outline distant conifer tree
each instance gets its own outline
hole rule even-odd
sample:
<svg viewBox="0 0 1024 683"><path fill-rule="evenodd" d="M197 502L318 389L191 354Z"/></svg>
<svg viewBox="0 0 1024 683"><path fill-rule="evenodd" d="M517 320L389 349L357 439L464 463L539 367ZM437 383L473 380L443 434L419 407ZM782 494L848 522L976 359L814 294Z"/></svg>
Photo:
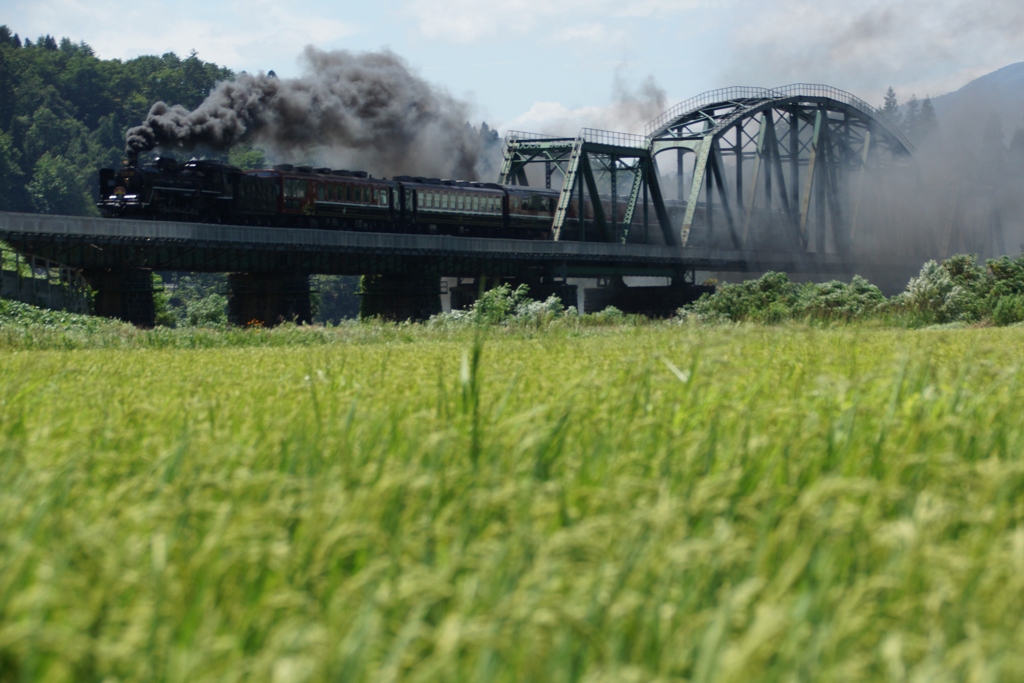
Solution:
<svg viewBox="0 0 1024 683"><path fill-rule="evenodd" d="M938 125L936 114L930 96L926 96L921 106L917 127L918 129L918 141L924 141L934 132Z"/></svg>
<svg viewBox="0 0 1024 683"><path fill-rule="evenodd" d="M914 93L907 102L902 113L902 127L905 133L911 140L916 142L919 133L920 117L920 112L921 104Z"/></svg>
<svg viewBox="0 0 1024 683"><path fill-rule="evenodd" d="M898 100L894 90L891 85L885 94L884 101L881 111L894 125L899 126L901 123L901 118Z"/></svg>

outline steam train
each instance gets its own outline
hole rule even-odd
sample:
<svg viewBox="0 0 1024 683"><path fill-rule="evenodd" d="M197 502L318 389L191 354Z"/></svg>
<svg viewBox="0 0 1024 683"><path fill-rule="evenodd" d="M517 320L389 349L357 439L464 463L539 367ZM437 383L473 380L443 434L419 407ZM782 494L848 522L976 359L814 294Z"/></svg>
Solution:
<svg viewBox="0 0 1024 683"><path fill-rule="evenodd" d="M282 164L269 169L246 171L215 161L193 159L182 164L169 157L159 157L149 164L140 164L135 156L127 158L120 170L104 169L99 172L99 209L104 216L249 225L533 239L550 239L552 221L560 194L553 190L475 182L404 176L375 178L365 172ZM567 212L563 239L581 239L578 200L574 199ZM593 228L592 208L584 202L583 233ZM624 213L624 202L620 204L620 220Z"/></svg>

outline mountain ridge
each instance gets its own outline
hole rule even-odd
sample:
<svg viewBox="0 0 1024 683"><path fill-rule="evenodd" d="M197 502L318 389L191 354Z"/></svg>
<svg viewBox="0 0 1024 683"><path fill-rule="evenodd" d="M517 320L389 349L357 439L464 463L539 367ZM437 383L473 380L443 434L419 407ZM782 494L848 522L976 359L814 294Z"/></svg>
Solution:
<svg viewBox="0 0 1024 683"><path fill-rule="evenodd" d="M1024 62L1018 62L1003 67L970 81L955 91L931 98L940 122L944 120L961 121L975 116L982 126L994 113L999 117L1006 133L1011 133L1014 129L1024 126Z"/></svg>

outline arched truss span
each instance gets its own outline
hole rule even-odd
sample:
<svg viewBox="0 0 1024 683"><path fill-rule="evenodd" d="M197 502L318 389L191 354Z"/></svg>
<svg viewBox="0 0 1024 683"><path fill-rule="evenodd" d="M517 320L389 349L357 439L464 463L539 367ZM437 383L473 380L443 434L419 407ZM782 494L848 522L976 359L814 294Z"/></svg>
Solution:
<svg viewBox="0 0 1024 683"><path fill-rule="evenodd" d="M687 245L696 229L701 242L741 248L770 242L772 247L819 252L852 250L857 231L867 169L911 157L914 149L906 137L877 110L850 94L828 86L800 84L771 89L739 88L710 92L674 107L647 126L652 157L676 149L678 196L686 205L679 232L680 244ZM688 154L694 155L688 173L684 172Z"/></svg>
<svg viewBox="0 0 1024 683"><path fill-rule="evenodd" d="M505 157L500 182L526 183L525 166L544 162L546 185L556 171L563 177L562 190L552 227L554 239L564 238L562 229L576 219L581 223L574 234L587 239L582 219L567 218L567 207L589 200L595 229L589 239L608 241L651 241L674 245L848 253L854 246L868 171L911 158L914 149L904 135L876 109L850 94L828 86L800 84L771 89L739 87L713 91L676 105L648 125L645 137L585 129L575 138L509 132L505 141ZM669 199L660 186L657 156L676 150L676 200ZM598 197L612 203L612 214L606 217ZM649 215L661 230L648 231ZM635 217L643 216L642 229L637 231ZM628 186L629 195L619 197Z"/></svg>

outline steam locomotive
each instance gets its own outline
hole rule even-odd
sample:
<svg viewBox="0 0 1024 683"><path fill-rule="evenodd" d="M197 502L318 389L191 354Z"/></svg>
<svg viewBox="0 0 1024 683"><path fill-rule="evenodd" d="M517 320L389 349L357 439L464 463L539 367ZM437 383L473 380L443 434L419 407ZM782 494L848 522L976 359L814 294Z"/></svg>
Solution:
<svg viewBox="0 0 1024 683"><path fill-rule="evenodd" d="M533 239L550 239L552 221L560 194L553 190L475 182L404 176L375 178L365 172L282 164L269 169L246 171L215 161L193 159L182 164L169 157L159 157L149 164L139 164L137 157L128 157L120 170L102 169L99 175L99 209L104 216L249 225ZM563 239L580 239L579 201L574 199L567 212ZM584 233L592 229L592 208L584 202Z"/></svg>

